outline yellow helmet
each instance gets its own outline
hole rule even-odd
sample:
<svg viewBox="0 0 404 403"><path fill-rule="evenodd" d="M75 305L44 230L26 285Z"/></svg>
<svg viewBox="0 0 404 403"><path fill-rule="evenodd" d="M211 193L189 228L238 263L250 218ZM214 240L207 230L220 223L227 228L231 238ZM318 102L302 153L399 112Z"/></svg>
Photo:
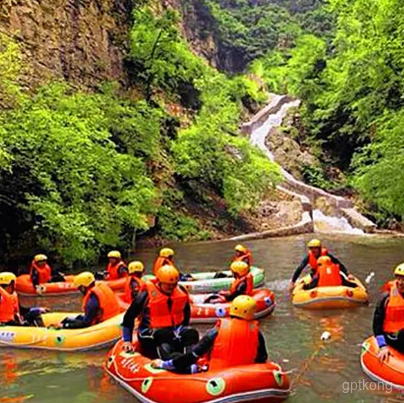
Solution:
<svg viewBox="0 0 404 403"><path fill-rule="evenodd" d="M320 240L318 239L311 239L313 240L309 241L307 245L309 249L310 248L321 247L322 245Z"/></svg>
<svg viewBox="0 0 404 403"><path fill-rule="evenodd" d="M164 257L168 258L169 257L174 256L174 250L173 250L170 248L164 248L160 250L159 255L160 257Z"/></svg>
<svg viewBox="0 0 404 403"><path fill-rule="evenodd" d="M95 281L95 277L94 274L88 271L86 271L77 275L74 280L74 287L78 288L79 286L83 286L88 287Z"/></svg>
<svg viewBox="0 0 404 403"><path fill-rule="evenodd" d="M179 271L173 266L169 265L163 265L157 272L156 276L159 281L159 282L169 284L174 284L178 283L180 275Z"/></svg>
<svg viewBox="0 0 404 403"><path fill-rule="evenodd" d="M245 295L240 295L233 300L230 309L230 316L235 316L247 320L252 320L256 311L257 307L256 301L252 297Z"/></svg>
<svg viewBox="0 0 404 403"><path fill-rule="evenodd" d="M144 270L144 266L142 262L138 261L131 261L128 266L128 270L130 274L137 272L143 272Z"/></svg>
<svg viewBox="0 0 404 403"><path fill-rule="evenodd" d="M10 285L12 281L16 282L16 277L13 273L9 272L3 272L1 273L0 274L0 285Z"/></svg>
<svg viewBox="0 0 404 403"><path fill-rule="evenodd" d="M322 256L318 258L317 261L319 267L326 266L327 266L333 262L329 256Z"/></svg>
<svg viewBox="0 0 404 403"><path fill-rule="evenodd" d="M394 271L394 275L404 276L404 263L399 264L397 267L396 267Z"/></svg>
<svg viewBox="0 0 404 403"><path fill-rule="evenodd" d="M46 261L48 259L46 255L42 254L38 254L34 256L34 262L36 263L40 261Z"/></svg>
<svg viewBox="0 0 404 403"><path fill-rule="evenodd" d="M115 258L120 259L121 257L121 253L119 251L113 250L114 251L110 251L107 256L109 258Z"/></svg>
<svg viewBox="0 0 404 403"><path fill-rule="evenodd" d="M231 263L230 268L231 271L238 274L238 275L243 276L249 273L250 269L249 265L246 262L242 261L235 261Z"/></svg>
<svg viewBox="0 0 404 403"><path fill-rule="evenodd" d="M239 244L235 246L234 249L236 251L244 253L247 251L247 248L241 244Z"/></svg>

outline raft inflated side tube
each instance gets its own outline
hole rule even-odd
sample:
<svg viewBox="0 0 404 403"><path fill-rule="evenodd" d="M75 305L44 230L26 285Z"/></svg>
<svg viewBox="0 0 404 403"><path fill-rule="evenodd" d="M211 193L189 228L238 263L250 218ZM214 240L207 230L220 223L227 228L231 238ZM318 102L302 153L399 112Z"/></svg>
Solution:
<svg viewBox="0 0 404 403"><path fill-rule="evenodd" d="M377 356L379 349L376 338L374 337L370 337L362 344L361 363L362 368L369 377L378 382L383 382L391 388L400 390L404 390L404 355L400 353L388 346L391 355L387 361L381 362L380 361Z"/></svg>
<svg viewBox="0 0 404 403"><path fill-rule="evenodd" d="M71 294L79 294L79 290L75 287L73 283L76 276L74 275L65 276L65 282L46 283L40 284L34 288L29 275L25 274L26 275L21 275L17 278L16 289L19 295L28 296L61 296ZM115 291L123 290L126 282L127 276L119 279L102 281L111 287Z"/></svg>
<svg viewBox="0 0 404 403"><path fill-rule="evenodd" d="M279 402L287 398L290 392L290 385L288 376L279 365L274 363L254 364L187 375L179 374L159 369L154 369L151 365L151 360L145 357L138 352L132 353L125 353L122 349L122 341L119 341L108 354L105 366L106 371L121 385L136 397L142 403L232 403L261 401L266 403Z"/></svg>
<svg viewBox="0 0 404 403"><path fill-rule="evenodd" d="M211 304L213 303L203 303L210 294L195 294L197 295L191 295L192 306L191 304L191 323L205 323L216 322L219 318L229 317L231 302L219 303ZM255 319L260 319L270 315L274 310L276 305L275 302L275 296L269 289L258 289L253 291L253 297L257 304L257 310L254 316Z"/></svg>
<svg viewBox="0 0 404 403"><path fill-rule="evenodd" d="M35 348L42 349L66 351L82 351L103 348L113 343L118 340L121 334L121 325L123 318L123 313L101 323L82 329L58 329L43 327L11 326L0 326L0 347ZM50 326L57 325L65 318L69 316L74 317L80 314L79 312L74 313L62 312L56 313L49 313L41 315L45 326Z"/></svg>
<svg viewBox="0 0 404 403"><path fill-rule="evenodd" d="M360 281L360 280L355 277L351 282L356 283L358 286L354 288L343 286L337 286L319 287L309 290L304 290L302 286L306 283L309 276L306 276L297 282L292 294L292 301L293 305L300 308L313 309L326 309L349 308L366 305L370 299L366 289Z"/></svg>
<svg viewBox="0 0 404 403"><path fill-rule="evenodd" d="M192 273L192 277L196 280L190 281L180 281L179 284L185 287L190 293L197 294L218 292L222 290L229 290L234 279L234 278L230 270L221 272L228 277L218 278L214 278L217 272L210 272ZM251 273L253 276L254 288L260 287L264 284L265 278L264 270L256 267L251 267ZM146 275L142 277L145 281L154 278L154 276Z"/></svg>

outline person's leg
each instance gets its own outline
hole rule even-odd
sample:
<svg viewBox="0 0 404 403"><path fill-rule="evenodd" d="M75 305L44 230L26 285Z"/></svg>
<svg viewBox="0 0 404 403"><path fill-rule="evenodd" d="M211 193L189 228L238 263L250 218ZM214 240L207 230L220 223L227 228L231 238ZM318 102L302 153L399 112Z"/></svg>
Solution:
<svg viewBox="0 0 404 403"><path fill-rule="evenodd" d="M394 349L403 354L404 354L404 329L403 329L395 335L389 334L385 334L385 337L386 343Z"/></svg>
<svg viewBox="0 0 404 403"><path fill-rule="evenodd" d="M49 281L49 283L61 282L65 282L65 278L59 273L55 273L55 275L54 273Z"/></svg>
<svg viewBox="0 0 404 403"><path fill-rule="evenodd" d="M304 284L302 288L305 290L310 290L316 288L318 283L318 278L316 275L309 284Z"/></svg>

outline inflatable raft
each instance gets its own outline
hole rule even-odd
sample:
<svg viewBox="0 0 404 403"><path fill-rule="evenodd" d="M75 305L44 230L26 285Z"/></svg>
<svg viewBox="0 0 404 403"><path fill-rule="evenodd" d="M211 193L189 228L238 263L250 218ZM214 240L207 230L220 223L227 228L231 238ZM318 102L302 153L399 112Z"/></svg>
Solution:
<svg viewBox="0 0 404 403"><path fill-rule="evenodd" d="M70 294L79 294L78 288L74 287L73 283L75 276L73 275L65 276L65 282L45 283L34 287L28 274L23 274L25 275L21 275L17 278L16 289L19 294L25 296L58 296ZM105 281L114 291L122 290L124 287L126 281L126 277L115 280Z"/></svg>
<svg viewBox="0 0 404 403"><path fill-rule="evenodd" d="M191 308L191 323L204 323L215 322L218 318L228 317L230 308L231 302L219 303L214 304L210 303L203 303L210 294L197 294L191 296L192 303ZM264 289L255 289L252 297L257 301L257 311L253 318L259 319L269 315L274 311L276 305L275 302L275 295L270 290Z"/></svg>
<svg viewBox="0 0 404 403"><path fill-rule="evenodd" d="M213 278L218 272L210 272L192 273L192 277L196 279L192 281L181 281L180 284L186 288L189 292L194 294L211 293L218 292L222 290L229 290L234 278L230 270L220 272L224 274L228 277L218 278ZM251 270L254 280L254 288L257 288L263 285L265 279L264 270L256 267L252 267ZM154 278L154 276L146 275L143 279L148 280Z"/></svg>
<svg viewBox="0 0 404 403"><path fill-rule="evenodd" d="M209 371L191 375L182 375L151 367L151 360L145 357L138 352L132 353L126 353L122 351L122 341L119 341L108 354L105 367L107 372L120 384L136 397L140 402L147 403L231 403L260 401L268 403L273 402L279 402L287 398L290 392L289 378L279 365L273 363L257 364L235 367L223 370Z"/></svg>
<svg viewBox="0 0 404 403"><path fill-rule="evenodd" d="M297 282L292 294L292 303L297 307L311 309L325 309L350 308L365 305L369 302L369 297L366 289L360 281L360 280L355 277L351 282L356 283L359 287L353 288L342 286L319 287L309 290L304 290L303 285L309 282L311 278L309 274Z"/></svg>
<svg viewBox="0 0 404 403"><path fill-rule="evenodd" d="M369 377L378 382L382 382L388 385L392 388L404 390L404 355L399 353L391 348L388 347L392 355L389 358L387 362L381 363L377 357L377 354L379 350L375 337L370 337L362 344L361 365L364 371Z"/></svg>
<svg viewBox="0 0 404 403"><path fill-rule="evenodd" d="M59 312L57 313L48 313L41 316L46 327L4 326L0 326L0 347L34 348L65 351L82 351L102 348L112 344L119 339L121 332L120 326L124 315L120 314L101 323L87 328L79 329L60 329L48 328L48 326L57 326L66 316L76 316L81 313L67 313Z"/></svg>

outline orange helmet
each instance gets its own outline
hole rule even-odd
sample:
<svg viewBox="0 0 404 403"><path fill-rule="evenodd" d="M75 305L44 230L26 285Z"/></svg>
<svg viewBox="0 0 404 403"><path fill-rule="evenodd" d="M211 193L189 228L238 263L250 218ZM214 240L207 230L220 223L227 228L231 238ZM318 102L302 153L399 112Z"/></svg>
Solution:
<svg viewBox="0 0 404 403"><path fill-rule="evenodd" d="M164 265L157 271L156 276L158 280L160 283L173 284L177 284L179 280L180 274L178 270L173 266L169 265Z"/></svg>

